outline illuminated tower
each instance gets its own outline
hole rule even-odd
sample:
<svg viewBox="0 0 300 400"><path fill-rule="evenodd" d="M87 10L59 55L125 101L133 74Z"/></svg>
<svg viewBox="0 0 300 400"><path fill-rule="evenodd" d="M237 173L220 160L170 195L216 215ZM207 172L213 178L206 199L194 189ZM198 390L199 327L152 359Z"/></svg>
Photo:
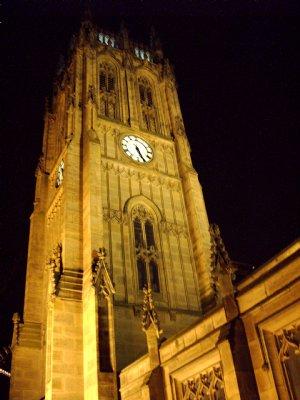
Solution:
<svg viewBox="0 0 300 400"><path fill-rule="evenodd" d="M24 312L22 324L15 315L11 392L10 399L65 399L111 399L117 397L117 372L146 351L146 342L140 326L140 316L144 285L151 286L164 333L167 338L193 322L206 309L212 298L209 267L210 236L207 215L200 185L190 157L190 148L185 132L172 68L163 54L156 36L152 33L150 47L138 45L131 41L125 28L117 35L97 30L89 20L83 22L78 36L73 42L68 60L55 82L53 99L45 114L43 149L36 173L36 195L31 219Z"/></svg>

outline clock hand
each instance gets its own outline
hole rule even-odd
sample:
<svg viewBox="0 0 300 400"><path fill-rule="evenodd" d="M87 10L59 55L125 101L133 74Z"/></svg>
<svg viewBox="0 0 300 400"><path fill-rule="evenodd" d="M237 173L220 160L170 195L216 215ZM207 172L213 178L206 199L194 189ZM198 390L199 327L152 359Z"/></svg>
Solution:
<svg viewBox="0 0 300 400"><path fill-rule="evenodd" d="M142 155L139 148L137 148L139 147L135 145L135 147L138 153L144 162L146 162L146 161Z"/></svg>

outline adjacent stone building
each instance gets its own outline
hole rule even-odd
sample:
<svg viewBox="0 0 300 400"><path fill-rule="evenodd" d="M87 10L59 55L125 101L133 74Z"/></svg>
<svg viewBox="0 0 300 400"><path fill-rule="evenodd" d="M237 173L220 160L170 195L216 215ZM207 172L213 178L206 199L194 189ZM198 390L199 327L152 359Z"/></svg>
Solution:
<svg viewBox="0 0 300 400"><path fill-rule="evenodd" d="M53 400L140 399L300 399L299 365L299 241L295 243L234 287L233 280L236 270L226 251L217 226L209 223L197 173L193 167L178 98L174 74L153 31L149 47L132 42L124 26L118 35L97 29L87 18L82 23L78 36L73 40L68 59L56 78L53 99L46 106L42 154L36 172L36 193L30 228L24 311L22 321L16 313L13 319L12 362L10 400Z"/></svg>
<svg viewBox="0 0 300 400"><path fill-rule="evenodd" d="M154 357L151 351L121 371L120 377L122 399L182 399L186 400L219 399L269 399L300 399L300 349L299 345L300 333L300 282L299 278L300 256L300 241L298 240L262 266L237 286L236 294L230 303L226 301L198 319L194 324L162 343L157 342L157 352Z"/></svg>

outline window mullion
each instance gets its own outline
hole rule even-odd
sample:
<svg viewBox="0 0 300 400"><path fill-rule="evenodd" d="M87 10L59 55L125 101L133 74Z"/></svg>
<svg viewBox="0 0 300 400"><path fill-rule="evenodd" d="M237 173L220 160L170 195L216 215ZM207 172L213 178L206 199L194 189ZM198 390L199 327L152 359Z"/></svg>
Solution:
<svg viewBox="0 0 300 400"><path fill-rule="evenodd" d="M143 246L147 252L148 245L147 244L147 238L145 228L145 222L143 219L141 226L142 224L142 232ZM150 287L151 287L151 282L150 269L148 257L146 257L145 262L146 267L147 281L147 286Z"/></svg>
<svg viewBox="0 0 300 400"><path fill-rule="evenodd" d="M107 70L106 72L105 70L105 85L107 93L108 91L108 75L109 75Z"/></svg>
<svg viewBox="0 0 300 400"><path fill-rule="evenodd" d="M144 245L146 250L147 248L147 241L145 229L145 221L143 220L141 220L142 232L143 247Z"/></svg>

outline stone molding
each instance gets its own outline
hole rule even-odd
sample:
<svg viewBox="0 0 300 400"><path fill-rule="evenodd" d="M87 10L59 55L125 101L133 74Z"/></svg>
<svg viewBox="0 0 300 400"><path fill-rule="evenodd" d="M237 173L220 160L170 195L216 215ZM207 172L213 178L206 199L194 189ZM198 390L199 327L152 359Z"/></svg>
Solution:
<svg viewBox="0 0 300 400"><path fill-rule="evenodd" d="M173 222L162 219L159 224L162 232L166 234L177 236L182 236L188 239L188 229L186 225ZM105 222L115 222L119 224L128 224L128 214L121 211L122 210L114 209L104 208L103 209L103 218ZM150 213L151 220L153 218Z"/></svg>
<svg viewBox="0 0 300 400"><path fill-rule="evenodd" d="M125 219L123 214L121 210L103 208L103 218L105 222L108 222L115 221L120 224L125 222L124 219Z"/></svg>
<svg viewBox="0 0 300 400"><path fill-rule="evenodd" d="M51 206L50 206L48 210L46 219L47 223L47 228L50 224L54 219L57 213L61 207L62 201L63 191L61 190L59 190L54 199Z"/></svg>
<svg viewBox="0 0 300 400"><path fill-rule="evenodd" d="M141 182L145 180L154 185L160 187L164 187L170 190L173 190L180 193L181 187L181 182L179 178L175 177L171 177L160 172L155 171L155 173L151 172L147 172L143 170L138 170L137 167L132 168L124 163L117 162L108 160L103 158L101 162L102 164L103 171L111 171L117 176L122 176L128 178L134 178L138 181Z"/></svg>
<svg viewBox="0 0 300 400"><path fill-rule="evenodd" d="M28 322L19 325L18 341L15 344L18 346L34 348L39 348L39 350L42 346L42 337L43 339L42 324L40 323L26 321Z"/></svg>
<svg viewBox="0 0 300 400"><path fill-rule="evenodd" d="M184 225L182 225L164 220L162 222L162 232L169 234L172 234L176 236L184 236L186 239L188 236L188 230L186 226Z"/></svg>

